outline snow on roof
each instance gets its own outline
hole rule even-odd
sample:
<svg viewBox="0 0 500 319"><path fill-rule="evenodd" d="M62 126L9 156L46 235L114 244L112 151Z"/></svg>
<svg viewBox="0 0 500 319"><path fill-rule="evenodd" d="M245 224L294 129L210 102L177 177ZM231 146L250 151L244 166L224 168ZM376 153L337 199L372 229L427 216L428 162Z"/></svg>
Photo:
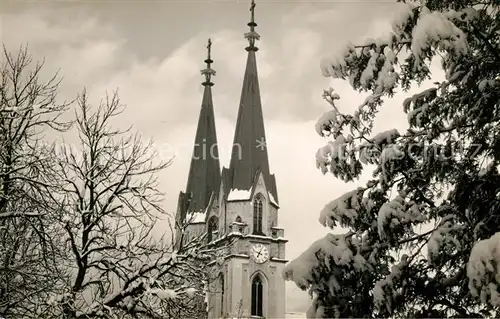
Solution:
<svg viewBox="0 0 500 319"><path fill-rule="evenodd" d="M304 318L303 319L307 318L305 313L291 312L287 312L289 313L285 313L285 319L291 319L295 318L300 319Z"/></svg>
<svg viewBox="0 0 500 319"><path fill-rule="evenodd" d="M195 223L204 223L205 221L205 216L206 216L205 212L193 212L187 214L186 221L192 224Z"/></svg>
<svg viewBox="0 0 500 319"><path fill-rule="evenodd" d="M252 189L248 190L245 190L233 189L229 192L227 200L229 201L244 200L249 200L250 198Z"/></svg>
<svg viewBox="0 0 500 319"><path fill-rule="evenodd" d="M213 194L212 194L209 200L209 203L203 212L201 211L188 213L186 219L189 223L193 224L198 223L205 223L206 216L208 216L211 208L212 208L212 204L214 199Z"/></svg>
<svg viewBox="0 0 500 319"><path fill-rule="evenodd" d="M271 203L279 207L278 203L277 202L271 192L268 192Z"/></svg>

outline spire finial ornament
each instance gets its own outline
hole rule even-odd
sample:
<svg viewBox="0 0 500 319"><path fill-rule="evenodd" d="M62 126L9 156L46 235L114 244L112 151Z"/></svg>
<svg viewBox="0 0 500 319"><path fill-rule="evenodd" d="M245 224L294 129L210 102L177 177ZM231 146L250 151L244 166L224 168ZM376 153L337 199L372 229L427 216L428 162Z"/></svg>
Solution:
<svg viewBox="0 0 500 319"><path fill-rule="evenodd" d="M255 27L258 25L255 23L255 7L256 5L254 0L252 0L251 3L250 9L251 15L251 21L247 24L250 28L250 32L245 33L245 37L249 42L249 46L245 49L248 51L257 51L258 49L255 45L255 41L260 39L260 35L255 31Z"/></svg>
<svg viewBox="0 0 500 319"><path fill-rule="evenodd" d="M208 38L207 51L207 59L208 61L211 57L211 47L212 43L210 38ZM212 62L208 62L206 61L204 62L210 63Z"/></svg>
<svg viewBox="0 0 500 319"><path fill-rule="evenodd" d="M252 0L251 3L250 9L251 13L251 22L249 23L253 23L248 25L251 27L251 31L254 31L254 26L257 26L252 24L255 24L255 15L254 17L255 11L255 7L256 5L254 0Z"/></svg>
<svg viewBox="0 0 500 319"><path fill-rule="evenodd" d="M211 67L211 63L213 63L213 60L211 60L211 48L212 42L210 38L208 39L207 50L207 58L204 62L206 63L206 68L202 70L201 69L201 74L206 76L205 77L205 82L201 83L205 86L212 86L214 82L211 82L211 75L215 76L216 72Z"/></svg>

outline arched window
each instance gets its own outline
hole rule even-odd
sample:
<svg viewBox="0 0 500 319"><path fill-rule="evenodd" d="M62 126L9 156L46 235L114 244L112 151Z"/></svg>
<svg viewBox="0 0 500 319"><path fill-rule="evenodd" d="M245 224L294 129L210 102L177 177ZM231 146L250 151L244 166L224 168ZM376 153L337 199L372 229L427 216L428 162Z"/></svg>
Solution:
<svg viewBox="0 0 500 319"><path fill-rule="evenodd" d="M214 239L214 231L215 233L218 229L218 219L216 216L212 216L209 220L208 224L207 235L207 241L210 242Z"/></svg>
<svg viewBox="0 0 500 319"><path fill-rule="evenodd" d="M220 310L220 317L224 317L224 293L225 291L224 276L222 272L219 276L220 287L221 291L221 295Z"/></svg>
<svg viewBox="0 0 500 319"><path fill-rule="evenodd" d="M253 205L253 233L258 235L262 235L264 234L262 230L263 210L263 201L261 196L257 196L254 200Z"/></svg>
<svg viewBox="0 0 500 319"><path fill-rule="evenodd" d="M259 274L257 274L252 281L251 292L251 315L254 316L258 316L262 317L263 315L263 283L261 278Z"/></svg>

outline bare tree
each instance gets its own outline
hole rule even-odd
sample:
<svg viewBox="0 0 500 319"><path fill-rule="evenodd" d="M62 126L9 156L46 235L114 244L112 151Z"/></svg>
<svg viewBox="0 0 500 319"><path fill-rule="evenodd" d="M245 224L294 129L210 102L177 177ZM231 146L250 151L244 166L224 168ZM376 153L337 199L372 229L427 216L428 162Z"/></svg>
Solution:
<svg viewBox="0 0 500 319"><path fill-rule="evenodd" d="M85 92L76 99L76 118L74 127L79 138L79 148L47 142L44 134L49 129L65 132L73 124L59 120L71 103L57 103L58 82L57 75L45 81L41 81L43 62L31 67L31 59L26 48L22 48L16 57L4 50L5 62L1 69L0 142L0 317L17 318L206 318L205 295L205 282L210 279L210 263L216 248L207 245L204 234L193 237L187 235L186 225L176 225L180 236L176 236L168 216L161 207L162 195L157 188L156 175L170 163L156 162L152 144L142 144L139 135L130 134L130 130L114 130L109 125L124 109L116 93L105 98L95 110L90 106ZM160 219L168 220L163 230L167 235L155 234L155 227Z"/></svg>
<svg viewBox="0 0 500 319"><path fill-rule="evenodd" d="M46 173L52 166L52 158L42 142L44 132L49 128L64 132L70 127L70 123L59 120L71 103L66 102L58 103L57 94L60 82L57 73L46 81L40 79L43 68L43 62L35 64L32 68L32 59L28 53L27 47L21 47L17 55L10 54L4 46L3 54L5 61L1 68L0 103L0 221L9 217L26 216L40 216L35 212L9 210L9 203L14 203L19 200L28 198L39 206L46 205L47 190L51 190L53 184L49 183L48 178L54 175Z"/></svg>
<svg viewBox="0 0 500 319"><path fill-rule="evenodd" d="M164 229L171 237L155 235L152 230L159 220L168 216L161 207L162 195L158 189L157 174L168 166L170 162L155 161L156 154L151 143L143 144L138 135L130 134L130 130L115 130L110 127L111 121L121 114L124 109L116 92L102 100L99 106L93 111L85 91L77 98L76 128L79 136L80 152L67 148L62 153L57 165L61 188L57 194L59 202L63 204L62 212L54 221L63 232L61 238L57 238L61 251L57 272L62 279L53 292L53 296L46 301L37 316L44 317L89 318L168 318L189 317L203 293L203 279L208 270L207 261L211 259L213 250L206 247L204 236L199 236L186 241L182 232L177 244L172 227Z"/></svg>
<svg viewBox="0 0 500 319"><path fill-rule="evenodd" d="M69 106L68 102L58 103L57 93L60 82L56 74L46 80L42 79L43 62L33 64L26 47L21 47L17 54L10 54L4 46L3 51L3 63L0 67L0 253L0 316L11 318L23 318L33 310L37 301L44 298L48 290L58 278L53 272L47 270L54 264L54 250L47 235L52 232L47 212L57 212L58 203L50 196L56 185L52 168L53 159L49 150L42 141L43 133L49 130L63 131L69 128L70 123L59 120Z"/></svg>

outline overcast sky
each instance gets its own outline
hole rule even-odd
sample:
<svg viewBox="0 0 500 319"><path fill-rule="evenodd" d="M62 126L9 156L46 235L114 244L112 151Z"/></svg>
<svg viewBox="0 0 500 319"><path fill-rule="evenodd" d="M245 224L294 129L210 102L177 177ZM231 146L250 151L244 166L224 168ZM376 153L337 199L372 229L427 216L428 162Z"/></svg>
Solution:
<svg viewBox="0 0 500 319"><path fill-rule="evenodd" d="M12 52L27 42L35 59L46 59L45 71L50 73L60 69L64 79L61 89L61 98L73 98L85 85L93 101L98 101L105 92L118 88L123 102L128 106L118 125L131 125L147 139L152 138L165 160L175 154L174 163L161 175L161 186L166 195L165 206L168 211L175 212L178 193L185 188L200 105L203 79L199 72L204 66L207 38L211 36L213 67L217 72L213 92L221 165L228 166L246 58L244 32L248 32L249 1L187 1L44 1L32 2L0 0L1 25L0 37ZM326 142L314 131L315 120L330 107L321 99L322 90L332 85L341 96L340 107L347 112L361 104L366 96L352 91L347 84L322 78L319 67L321 57L333 53L349 41L356 43L367 37L375 38L390 29L390 19L399 8L393 1L271 1L257 0L256 15L257 31L261 36L257 56L271 170L276 176L280 202L279 223L289 240L286 252L288 260L296 257L326 231L318 222L319 212L327 202L356 187L358 183L345 184L330 175L323 176L315 166L315 151ZM405 128L405 116L400 109L403 95L399 95L386 105L378 117L376 129ZM308 296L289 283L287 306L289 311L304 309Z"/></svg>

